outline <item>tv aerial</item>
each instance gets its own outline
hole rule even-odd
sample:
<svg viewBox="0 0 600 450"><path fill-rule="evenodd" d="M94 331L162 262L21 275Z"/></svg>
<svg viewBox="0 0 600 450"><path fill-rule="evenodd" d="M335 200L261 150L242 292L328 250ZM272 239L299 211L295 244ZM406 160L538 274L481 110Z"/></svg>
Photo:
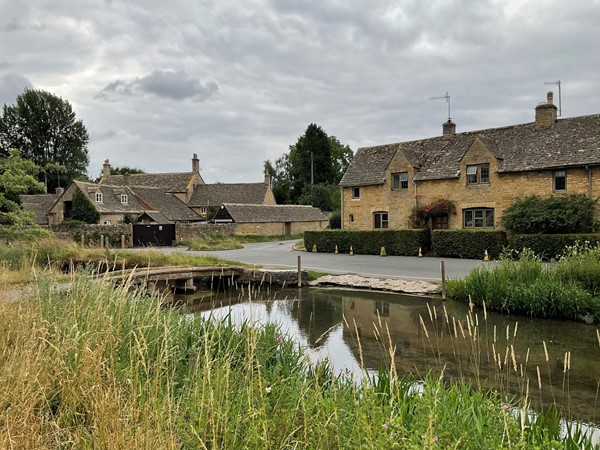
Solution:
<svg viewBox="0 0 600 450"><path fill-rule="evenodd" d="M445 95L442 96L438 96L430 97L429 100L445 100L448 106L448 119L450 122L451 118L451 108L450 97L447 91L446 91Z"/></svg>
<svg viewBox="0 0 600 450"><path fill-rule="evenodd" d="M561 115L561 81L559 80L551 82L544 82L545 85L557 85L558 87L558 117L562 116Z"/></svg>

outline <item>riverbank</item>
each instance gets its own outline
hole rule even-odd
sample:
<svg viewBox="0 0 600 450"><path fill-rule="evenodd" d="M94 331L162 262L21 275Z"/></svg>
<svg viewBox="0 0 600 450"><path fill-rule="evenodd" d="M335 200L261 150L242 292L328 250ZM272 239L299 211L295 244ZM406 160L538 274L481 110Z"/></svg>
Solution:
<svg viewBox="0 0 600 450"><path fill-rule="evenodd" d="M314 448L405 448L412 449L563 448L567 444L553 432L549 422L525 423L513 413L527 406L526 397L509 404L500 395L455 381L445 386L434 373L423 380L422 389L414 390L414 379L397 377L393 360L372 379L364 370L362 383L344 373L332 373L326 365L311 366L292 342L275 327L234 326L203 320L183 320L179 311L162 309L158 298L129 293L108 283L92 284L83 277L74 277L72 288L65 296L44 286L20 303L0 305L0 342L4 355L0 362L0 410L4 425L0 430L0 446L18 448L54 448L69 442L78 447L101 448ZM580 448L595 448L582 440L571 444Z"/></svg>

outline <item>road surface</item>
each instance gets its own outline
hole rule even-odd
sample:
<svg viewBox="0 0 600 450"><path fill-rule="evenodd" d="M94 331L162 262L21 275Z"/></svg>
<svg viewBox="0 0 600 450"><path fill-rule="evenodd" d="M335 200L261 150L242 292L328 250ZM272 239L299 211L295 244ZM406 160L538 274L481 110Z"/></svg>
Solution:
<svg viewBox="0 0 600 450"><path fill-rule="evenodd" d="M244 249L220 251L188 251L186 253L213 256L227 260L260 265L266 268L297 268L297 257L301 257L302 269L323 272L333 274L354 274L371 277L416 279L436 281L441 279L440 262L445 261L447 278L461 278L465 276L475 267L485 267L494 262L488 263L476 260L428 257L417 257L356 255L302 252L293 250L293 245L299 241L279 241L275 242L255 243L245 245Z"/></svg>

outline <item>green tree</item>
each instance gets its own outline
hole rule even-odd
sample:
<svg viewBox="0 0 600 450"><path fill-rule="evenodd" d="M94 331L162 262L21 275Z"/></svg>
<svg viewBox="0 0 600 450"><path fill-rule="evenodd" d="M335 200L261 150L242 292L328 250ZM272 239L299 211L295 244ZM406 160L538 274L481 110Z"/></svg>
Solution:
<svg viewBox="0 0 600 450"><path fill-rule="evenodd" d="M353 156L352 151L349 146L341 144L335 136L328 136L317 124L310 124L304 135L299 138L297 142L289 147L290 151L275 161L274 166L270 161L266 161L266 167L273 179L272 188L276 199L279 204L310 204L327 211L339 209L340 201L340 191L338 185Z"/></svg>
<svg viewBox="0 0 600 450"><path fill-rule="evenodd" d="M91 202L81 191L77 190L74 194L73 197L71 215L70 219L75 220L81 221L90 224L94 224L98 223L100 216L98 212L94 206Z"/></svg>
<svg viewBox="0 0 600 450"><path fill-rule="evenodd" d="M7 158L0 158L0 236L7 239L32 239L49 234L48 232L37 225L33 214L22 210L20 206L20 195L27 194L43 193L44 187L36 178L39 171L38 167L31 161L21 158L19 150L10 149Z"/></svg>
<svg viewBox="0 0 600 450"><path fill-rule="evenodd" d="M89 160L87 146L89 138L86 128L80 120L76 120L75 114L69 102L44 90L26 89L16 100L16 104L3 106L0 122L0 156L8 157L10 148L20 148L22 158L33 161L37 166L43 168L61 166L65 168L62 180L65 186L78 176L85 175ZM58 186L60 173L47 170L37 176L39 180L45 182L47 192Z"/></svg>

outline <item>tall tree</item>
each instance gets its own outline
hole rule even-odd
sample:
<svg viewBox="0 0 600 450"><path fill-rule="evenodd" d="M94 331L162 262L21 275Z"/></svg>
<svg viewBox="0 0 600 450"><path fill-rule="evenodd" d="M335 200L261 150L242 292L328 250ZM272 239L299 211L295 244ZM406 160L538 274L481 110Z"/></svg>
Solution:
<svg viewBox="0 0 600 450"><path fill-rule="evenodd" d="M21 156L34 162L38 167L52 169L60 166L64 167L64 172L53 170L44 170L39 176L40 181L45 181L47 191L59 186L59 180L64 186L77 177L85 175L89 160L87 146L89 139L87 130L81 121L77 119L69 102L44 90L26 89L16 100L16 104L3 106L0 122L0 156L9 157L11 148L21 149Z"/></svg>
<svg viewBox="0 0 600 450"><path fill-rule="evenodd" d="M335 136L328 136L317 124L310 124L303 136L299 137L297 142L289 147L290 152L277 159L274 165L268 160L265 164L267 169L273 178L272 184L274 196L279 204L310 204L325 210L332 210L339 209L340 201L340 192L337 186L349 164L353 155L352 151L349 146L341 144Z"/></svg>

